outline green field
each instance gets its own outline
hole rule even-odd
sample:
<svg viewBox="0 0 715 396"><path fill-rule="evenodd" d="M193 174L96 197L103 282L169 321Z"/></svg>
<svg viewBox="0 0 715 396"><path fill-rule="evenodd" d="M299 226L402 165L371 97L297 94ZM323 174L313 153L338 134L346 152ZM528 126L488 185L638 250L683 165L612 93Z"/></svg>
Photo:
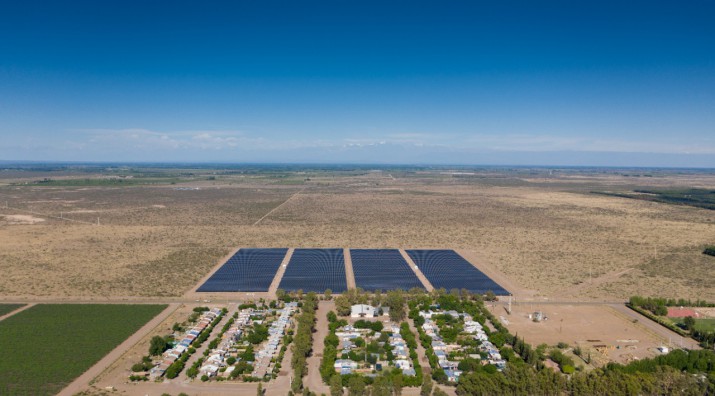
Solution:
<svg viewBox="0 0 715 396"><path fill-rule="evenodd" d="M57 393L164 309L167 305L71 304L42 304L31 308L0 322L0 349L2 356L0 360L0 395L51 395Z"/></svg>
<svg viewBox="0 0 715 396"><path fill-rule="evenodd" d="M0 304L0 316L2 316L19 308L23 306L25 304Z"/></svg>
<svg viewBox="0 0 715 396"><path fill-rule="evenodd" d="M711 332L715 331L715 319L695 319L695 329L701 331L707 331ZM683 318L673 318L670 320L677 324L681 325L685 322Z"/></svg>

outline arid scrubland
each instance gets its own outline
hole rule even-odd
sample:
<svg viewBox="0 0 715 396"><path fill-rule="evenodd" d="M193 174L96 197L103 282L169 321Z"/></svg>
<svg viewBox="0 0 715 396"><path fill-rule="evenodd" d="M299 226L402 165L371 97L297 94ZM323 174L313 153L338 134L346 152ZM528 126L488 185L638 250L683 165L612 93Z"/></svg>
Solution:
<svg viewBox="0 0 715 396"><path fill-rule="evenodd" d="M223 176L214 179L161 185L101 186L50 186L13 184L17 179L6 179L0 189L0 216L0 233L0 294L5 300L14 297L75 297L100 298L181 296L234 247L369 247L446 248L471 251L483 260L480 264L497 270L523 289L533 290L535 295L557 299L624 299L633 294L715 299L715 290L709 282L715 274L715 259L701 254L703 245L715 242L715 212L703 209L594 194L590 191L625 190L643 186L662 188L677 186L708 188L715 186L715 174L670 174L639 179L614 173L556 175L483 171L457 176L445 171L405 171L350 174L323 172L306 177L303 173L288 174L284 179ZM45 221L17 221L27 215Z"/></svg>

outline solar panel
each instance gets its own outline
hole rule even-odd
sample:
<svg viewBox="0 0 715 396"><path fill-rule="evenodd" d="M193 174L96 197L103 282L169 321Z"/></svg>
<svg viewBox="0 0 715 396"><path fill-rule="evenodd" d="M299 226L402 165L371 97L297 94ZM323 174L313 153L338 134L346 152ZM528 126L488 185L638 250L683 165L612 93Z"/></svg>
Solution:
<svg viewBox="0 0 715 396"><path fill-rule="evenodd" d="M406 290L416 287L425 289L424 287L397 249L350 249L353 270L355 277L356 286L368 291L401 289Z"/></svg>
<svg viewBox="0 0 715 396"><path fill-rule="evenodd" d="M460 289L465 289L475 293L483 294L488 291L492 291L497 295L508 295L510 293L454 251L452 250L406 250L407 253L425 276L435 288L443 288L450 290L455 288Z"/></svg>
<svg viewBox="0 0 715 396"><path fill-rule="evenodd" d="M301 289L306 292L311 291L323 293L327 288L336 293L341 293L347 290L347 284L343 253L343 249L295 249L278 288L288 291L295 291Z"/></svg>
<svg viewBox="0 0 715 396"><path fill-rule="evenodd" d="M287 248L264 248L260 249L241 249L235 254L206 281L203 285L198 288L196 292L263 292L268 291L277 271L287 252Z"/></svg>

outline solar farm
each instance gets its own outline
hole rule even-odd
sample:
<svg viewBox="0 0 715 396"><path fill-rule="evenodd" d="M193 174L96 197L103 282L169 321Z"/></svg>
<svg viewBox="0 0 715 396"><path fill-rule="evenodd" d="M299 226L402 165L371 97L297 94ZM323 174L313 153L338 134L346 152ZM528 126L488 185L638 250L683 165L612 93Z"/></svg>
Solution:
<svg viewBox="0 0 715 396"><path fill-rule="evenodd" d="M288 250L284 248L269 248L267 249L241 249L235 254L200 287L196 292L267 292L280 265Z"/></svg>
<svg viewBox="0 0 715 396"><path fill-rule="evenodd" d="M368 291L387 291L397 289L408 290L413 288L428 289L430 285L435 288L464 289L481 294L491 291L498 295L506 295L510 293L453 250L405 250L406 255L415 263L414 269L399 249L316 249L298 248L293 250L283 272L279 271L290 250L286 248L251 248L239 250L198 288L195 292L274 292L270 286L286 291L323 292L328 289L335 293L346 292L353 278L355 287ZM430 284L424 284L419 278L422 273ZM352 272L346 264L347 254L352 264Z"/></svg>
<svg viewBox="0 0 715 396"><path fill-rule="evenodd" d="M351 254L356 285L360 288L370 291L400 289L407 290L414 287L421 288L425 288L397 249L351 249Z"/></svg>
<svg viewBox="0 0 715 396"><path fill-rule="evenodd" d="M327 289L337 293L341 293L347 290L347 284L344 260L343 249L296 249L293 254L290 260L285 273L282 278L279 288L287 291L293 291L302 290L307 292L312 291L321 293Z"/></svg>
<svg viewBox="0 0 715 396"><path fill-rule="evenodd" d="M406 250L407 253L425 276L435 288L444 288L449 291L454 288L461 289L465 289L471 292L482 294L491 291L498 295L509 295L507 291L486 275L480 271L458 254L452 250Z"/></svg>

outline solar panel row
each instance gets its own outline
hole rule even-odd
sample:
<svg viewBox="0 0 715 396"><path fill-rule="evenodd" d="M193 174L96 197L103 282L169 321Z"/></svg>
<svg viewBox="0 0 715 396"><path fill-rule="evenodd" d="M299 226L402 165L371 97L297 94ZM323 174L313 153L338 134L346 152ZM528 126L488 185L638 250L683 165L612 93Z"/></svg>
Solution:
<svg viewBox="0 0 715 396"><path fill-rule="evenodd" d="M463 288L472 292L482 294L491 291L498 295L506 295L510 294L506 290L491 279L458 254L452 250L406 250L407 253L425 276L435 288L443 288L450 290L454 288L461 289Z"/></svg>
<svg viewBox="0 0 715 396"><path fill-rule="evenodd" d="M345 270L343 249L295 249L278 288L288 291L295 291L301 289L307 292L311 291L323 293L327 288L336 293L341 293L347 290L346 272Z"/></svg>
<svg viewBox="0 0 715 396"><path fill-rule="evenodd" d="M235 254L208 279L202 286L197 289L198 292L264 292L268 290L277 271L287 252L287 248L270 248L266 249L241 249Z"/></svg>
<svg viewBox="0 0 715 396"><path fill-rule="evenodd" d="M400 289L407 290L415 287L420 288L424 287L408 264L397 249L351 249L350 252L355 280L357 287L370 291L379 290L387 290Z"/></svg>

